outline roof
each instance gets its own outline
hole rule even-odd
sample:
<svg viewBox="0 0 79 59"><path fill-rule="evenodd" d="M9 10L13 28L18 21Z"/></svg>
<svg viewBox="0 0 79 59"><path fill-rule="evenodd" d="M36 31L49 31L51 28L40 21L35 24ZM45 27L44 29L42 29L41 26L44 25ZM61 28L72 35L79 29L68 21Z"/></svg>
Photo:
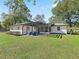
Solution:
<svg viewBox="0 0 79 59"><path fill-rule="evenodd" d="M36 22L26 22L22 23L18 23L12 26L24 25L33 26L45 25L48 25L46 23Z"/></svg>
<svg viewBox="0 0 79 59"><path fill-rule="evenodd" d="M51 26L67 26L69 24L61 23L53 23L55 24L51 24Z"/></svg>
<svg viewBox="0 0 79 59"><path fill-rule="evenodd" d="M26 22L22 23L18 23L12 26L15 26L23 25L32 26L38 26L36 27L41 26L47 26L45 27L50 26L67 26L69 24L61 23L47 23L49 24L38 22Z"/></svg>
<svg viewBox="0 0 79 59"><path fill-rule="evenodd" d="M65 26L69 24L60 23L56 23L53 25L58 25L63 26L64 25Z"/></svg>

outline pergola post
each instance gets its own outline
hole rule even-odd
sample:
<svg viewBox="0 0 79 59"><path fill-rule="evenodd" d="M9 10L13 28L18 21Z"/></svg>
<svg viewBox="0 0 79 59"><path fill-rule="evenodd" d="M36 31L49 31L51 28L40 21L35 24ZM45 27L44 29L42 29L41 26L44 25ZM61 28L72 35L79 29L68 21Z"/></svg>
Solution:
<svg viewBox="0 0 79 59"><path fill-rule="evenodd" d="M49 25L48 27L48 33L49 31Z"/></svg>

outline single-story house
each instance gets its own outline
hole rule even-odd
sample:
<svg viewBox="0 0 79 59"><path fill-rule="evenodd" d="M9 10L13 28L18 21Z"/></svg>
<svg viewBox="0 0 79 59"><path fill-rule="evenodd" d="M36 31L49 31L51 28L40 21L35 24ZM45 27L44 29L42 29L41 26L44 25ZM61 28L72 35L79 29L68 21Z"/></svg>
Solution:
<svg viewBox="0 0 79 59"><path fill-rule="evenodd" d="M67 34L67 26L69 25L62 23L56 23L52 25L51 26L51 33L56 34Z"/></svg>
<svg viewBox="0 0 79 59"><path fill-rule="evenodd" d="M29 34L31 32L46 33L57 34L67 34L67 24L61 23L49 24L38 22L28 22L24 23L19 23L12 26L10 26L10 31L14 32L15 31L20 32L20 34Z"/></svg>

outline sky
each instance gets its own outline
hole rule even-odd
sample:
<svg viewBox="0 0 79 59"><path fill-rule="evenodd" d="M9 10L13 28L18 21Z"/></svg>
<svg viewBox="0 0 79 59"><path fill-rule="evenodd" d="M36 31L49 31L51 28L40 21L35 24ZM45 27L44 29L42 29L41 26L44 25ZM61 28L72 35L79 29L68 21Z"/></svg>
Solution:
<svg viewBox="0 0 79 59"><path fill-rule="evenodd" d="M56 0L36 0L36 5L34 6L32 2L30 2L26 3L27 6L30 10L33 17L33 19L35 15L40 14L44 14L45 16L45 21L48 22L48 18L52 16L52 14L51 10L54 6L55 8L54 1ZM4 5L4 0L0 0L0 20L3 20L1 18L1 14L4 12L8 13L8 7Z"/></svg>

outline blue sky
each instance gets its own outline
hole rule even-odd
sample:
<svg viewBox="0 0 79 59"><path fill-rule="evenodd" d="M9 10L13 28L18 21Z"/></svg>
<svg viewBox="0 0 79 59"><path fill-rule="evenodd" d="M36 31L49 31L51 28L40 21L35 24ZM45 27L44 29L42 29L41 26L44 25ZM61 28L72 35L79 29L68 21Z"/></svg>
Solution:
<svg viewBox="0 0 79 59"><path fill-rule="evenodd" d="M27 5L30 10L33 17L37 14L44 14L45 16L45 18L46 22L51 15L52 15L51 10L55 5L53 5L54 0L36 0L36 6L35 6L31 3L33 2L27 3ZM0 0L0 18L1 18L1 13L5 12L8 13L8 9L4 4L4 0ZM1 19L0 19L0 20L1 20Z"/></svg>

